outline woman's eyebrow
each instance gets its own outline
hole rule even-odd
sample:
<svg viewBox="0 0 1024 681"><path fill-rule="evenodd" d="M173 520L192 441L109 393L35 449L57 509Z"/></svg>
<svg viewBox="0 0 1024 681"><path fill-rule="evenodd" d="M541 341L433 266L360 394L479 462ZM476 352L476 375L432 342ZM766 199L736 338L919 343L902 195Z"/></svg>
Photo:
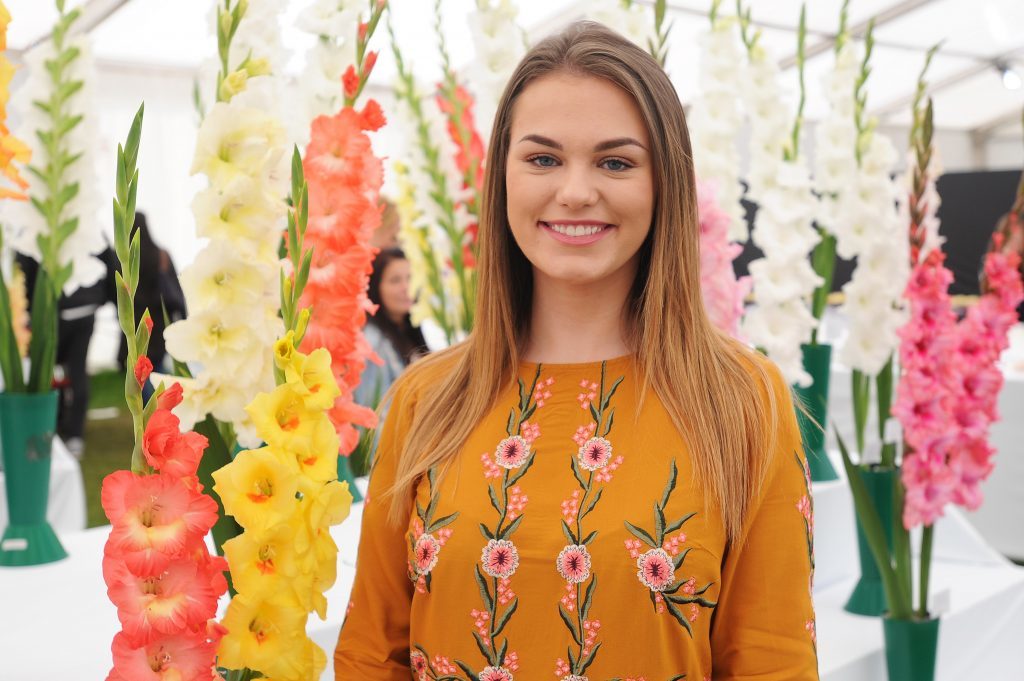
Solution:
<svg viewBox="0 0 1024 681"><path fill-rule="evenodd" d="M598 152L605 151L622 146L633 145L645 150L647 148L636 139L629 137L621 137L603 141L594 146L593 152ZM563 146L558 142L542 135L532 134L528 134L519 140L520 143L525 142L533 142L559 150L563 150Z"/></svg>

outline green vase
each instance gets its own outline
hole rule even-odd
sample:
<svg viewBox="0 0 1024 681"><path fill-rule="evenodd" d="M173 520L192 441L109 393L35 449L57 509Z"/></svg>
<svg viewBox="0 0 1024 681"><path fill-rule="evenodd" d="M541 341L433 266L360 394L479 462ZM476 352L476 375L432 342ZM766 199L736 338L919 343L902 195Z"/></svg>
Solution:
<svg viewBox="0 0 1024 681"><path fill-rule="evenodd" d="M939 624L939 619L915 620L899 620L884 618L883 621L888 677L890 681L933 681L935 677Z"/></svg>
<svg viewBox="0 0 1024 681"><path fill-rule="evenodd" d="M826 343L816 345L802 345L803 367L812 378L812 384L805 388L796 386L795 391L803 403L808 414L798 409L797 415L812 481L824 481L837 480L838 476L827 455L825 447L825 429L828 425L828 400L831 354L831 346Z"/></svg>
<svg viewBox="0 0 1024 681"><path fill-rule="evenodd" d="M354 502L361 502L363 498L356 484L356 477L353 473L349 456L339 456L337 468L338 472L338 480L347 482Z"/></svg>
<svg viewBox="0 0 1024 681"><path fill-rule="evenodd" d="M861 525L860 518L855 513L861 575L845 607L848 612L868 616L880 616L888 610L881 577ZM859 473L866 486L872 504L877 511L881 520L888 549L892 552L894 514L893 509L894 487L899 477L899 469L857 466Z"/></svg>
<svg viewBox="0 0 1024 681"><path fill-rule="evenodd" d="M57 391L41 394L0 392L0 443L3 459L9 523L0 540L0 566L24 566L44 564L65 558L67 554L46 519L51 466L51 445L56 426Z"/></svg>

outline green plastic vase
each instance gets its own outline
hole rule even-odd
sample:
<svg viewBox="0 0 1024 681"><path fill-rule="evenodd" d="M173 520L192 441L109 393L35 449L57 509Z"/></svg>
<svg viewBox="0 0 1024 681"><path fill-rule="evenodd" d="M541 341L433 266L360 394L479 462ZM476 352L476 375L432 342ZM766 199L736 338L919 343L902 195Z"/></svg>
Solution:
<svg viewBox="0 0 1024 681"><path fill-rule="evenodd" d="M876 617L882 615L888 610L881 577L862 528L859 515L856 522L861 576L845 606L846 611L856 614ZM858 470L866 487L873 506L877 510L882 523L888 548L892 551L893 531L893 503L894 487L899 477L899 469L859 466Z"/></svg>
<svg viewBox="0 0 1024 681"><path fill-rule="evenodd" d="M349 456L339 456L337 468L338 474L338 480L347 482L354 502L361 502L363 498L356 484L356 477L353 473Z"/></svg>
<svg viewBox="0 0 1024 681"><path fill-rule="evenodd" d="M827 455L825 447L825 429L828 424L828 400L831 354L832 347L827 344L801 345L804 370L812 377L812 384L805 388L796 386L795 391L802 401L810 417L798 409L797 415L812 481L824 481L837 480L838 476Z"/></svg>
<svg viewBox="0 0 1024 681"><path fill-rule="evenodd" d="M936 665L939 624L939 619L915 620L900 620L884 618L883 621L887 668L889 681L934 681Z"/></svg>
<svg viewBox="0 0 1024 681"><path fill-rule="evenodd" d="M57 391L41 394L0 392L0 444L2 451L9 523L0 540L0 566L26 566L44 564L65 558L67 554L46 519L51 467L51 446L56 426L57 404Z"/></svg>

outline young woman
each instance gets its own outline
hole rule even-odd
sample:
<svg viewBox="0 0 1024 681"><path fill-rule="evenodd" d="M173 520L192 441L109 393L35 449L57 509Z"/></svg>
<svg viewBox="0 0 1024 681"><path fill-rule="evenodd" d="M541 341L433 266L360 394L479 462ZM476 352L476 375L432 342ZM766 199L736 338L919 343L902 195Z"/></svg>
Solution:
<svg viewBox="0 0 1024 681"><path fill-rule="evenodd" d="M427 352L426 342L420 329L411 323L410 312L413 302L410 296L410 265L403 252L397 248L386 248L378 253L373 264L373 270L368 283L368 298L379 307L376 312L368 321L365 331L366 340L384 364L367 363L355 394L356 402L374 408L397 378L413 360Z"/></svg>
<svg viewBox="0 0 1024 681"><path fill-rule="evenodd" d="M711 327L701 302L693 162L682 108L667 75L644 51L598 24L578 23L532 48L515 71L497 109L481 218L477 323L468 341L416 364L395 385L366 502L353 593L334 659L338 680L477 679L481 681L595 680L817 679L811 587L812 563L809 486L790 394L774 365Z"/></svg>

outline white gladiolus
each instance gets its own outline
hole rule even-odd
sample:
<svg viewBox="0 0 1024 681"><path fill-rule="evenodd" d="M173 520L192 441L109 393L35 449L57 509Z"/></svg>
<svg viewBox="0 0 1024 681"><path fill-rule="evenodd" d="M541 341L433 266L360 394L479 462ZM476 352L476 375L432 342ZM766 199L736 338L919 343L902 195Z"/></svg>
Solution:
<svg viewBox="0 0 1024 681"><path fill-rule="evenodd" d="M701 93L693 105L690 116L690 127L696 174L700 179L714 183L717 203L729 217L728 233L730 240L742 241L747 238L745 216L741 203L742 188L740 184L740 156L736 141L743 123L740 109L741 81L736 68L741 63L742 53L736 30L736 18L721 16L700 40L702 48L699 77Z"/></svg>
<svg viewBox="0 0 1024 681"><path fill-rule="evenodd" d="M95 257L108 246L100 227L109 217L109 206L97 200L103 193L97 183L98 178L96 145L100 138L96 125L95 85L96 73L90 40L84 33L66 39L65 48L78 48L79 53L66 70L66 80L83 82L81 89L67 100L64 111L70 115L83 115L82 120L65 137L67 152L82 155L65 169L63 179L67 185L78 183L78 193L64 206L63 220L78 218L77 229L62 244L57 257L61 265L72 264L72 273L62 289L68 295L80 287L93 284L106 274L105 265ZM52 120L32 103L37 100L47 102L52 95L53 82L45 64L56 56L52 41L46 41L24 55L25 80L11 102L11 119L18 122L14 134L32 150L31 165L42 168L47 165L48 155L36 132L52 127ZM8 246L37 260L41 259L37 238L48 231L46 220L30 201L5 202L3 220ZM42 199L49 192L33 173L24 173L29 182L28 195Z"/></svg>
<svg viewBox="0 0 1024 681"><path fill-rule="evenodd" d="M357 35L361 14L366 8L365 0L316 0L299 14L297 24L298 28L317 37L317 41L306 54L306 66L296 84L300 92L296 114L290 118L293 136L303 147L308 141L311 122L320 115L333 114L343 106L342 74L349 65L355 64Z"/></svg>
<svg viewBox="0 0 1024 681"><path fill-rule="evenodd" d="M586 3L587 13L587 18L599 22L616 31L637 45L646 50L648 45L648 41L654 37L654 18L649 8L638 3L633 3L625 7L620 0L593 0Z"/></svg>
<svg viewBox="0 0 1024 681"><path fill-rule="evenodd" d="M190 313L188 318L170 325L164 333L169 353L179 361L193 363L194 380L185 384L183 403L174 411L187 429L208 414L233 425L240 445L250 448L260 444L244 407L255 393L268 392L275 386L271 346L283 332L283 324L278 314L280 265L277 251L287 209L284 199L289 179L289 142L278 111L280 84L277 76L265 75L244 80L243 89L228 101L214 103L200 127L192 171L206 175L210 185L198 193L192 205L198 235L210 239L207 245L180 275ZM249 29L249 35L260 36L271 23L268 19ZM253 16L248 12L240 25L239 34ZM263 57L254 50L253 58Z"/></svg>
<svg viewBox="0 0 1024 681"><path fill-rule="evenodd" d="M475 49L475 58L468 70L468 85L475 99L475 123L483 139L488 140L498 100L509 78L525 51L526 44L524 31L516 24L518 9L511 0L477 0L477 11L470 14L468 18L470 30Z"/></svg>
<svg viewBox="0 0 1024 681"><path fill-rule="evenodd" d="M764 252L764 257L751 263L750 270L756 307L747 313L742 324L742 334L767 354L779 367L788 382L803 386L810 385L811 377L803 368L801 344L809 343L817 323L810 309L810 298L822 279L811 268L809 253L821 239L812 224L818 212L818 203L813 193L806 161L802 156L785 161L785 153L790 140L789 115L784 107L776 63L758 46L751 51L743 92L750 119L751 137L750 165L748 173L749 193L759 206L751 236L753 242Z"/></svg>

